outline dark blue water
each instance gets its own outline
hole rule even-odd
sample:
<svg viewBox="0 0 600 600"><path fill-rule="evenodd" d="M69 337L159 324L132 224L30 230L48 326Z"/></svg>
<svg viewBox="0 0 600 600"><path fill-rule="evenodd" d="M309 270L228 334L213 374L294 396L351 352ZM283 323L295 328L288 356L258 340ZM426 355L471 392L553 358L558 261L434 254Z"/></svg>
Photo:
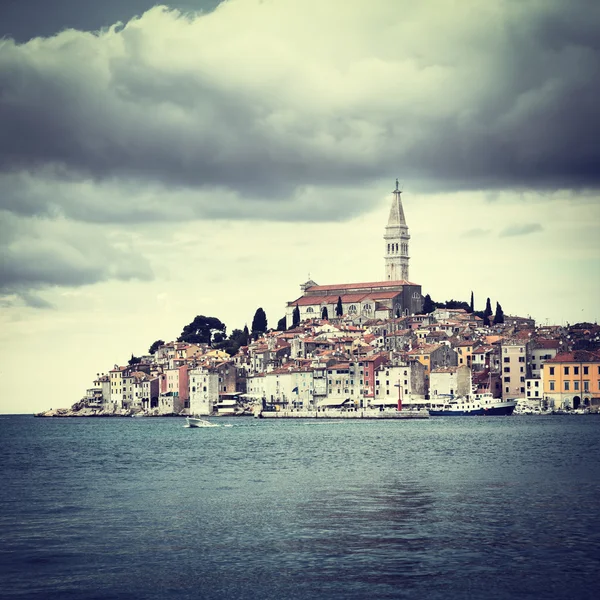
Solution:
<svg viewBox="0 0 600 600"><path fill-rule="evenodd" d="M600 417L591 416L433 418L428 421L385 422L317 421L215 420L232 427L185 429L180 419L36 419L32 417L0 417L0 595L4 598L132 598L275 599L432 598L596 598L600 580Z"/></svg>

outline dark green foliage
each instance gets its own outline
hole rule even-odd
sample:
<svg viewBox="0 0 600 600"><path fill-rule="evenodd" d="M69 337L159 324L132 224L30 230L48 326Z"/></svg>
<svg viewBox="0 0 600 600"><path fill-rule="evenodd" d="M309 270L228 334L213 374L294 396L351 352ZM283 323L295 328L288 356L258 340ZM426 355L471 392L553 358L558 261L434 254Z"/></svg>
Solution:
<svg viewBox="0 0 600 600"><path fill-rule="evenodd" d="M494 324L500 324L504 323L504 314L501 305L497 302L495 315L494 318Z"/></svg>
<svg viewBox="0 0 600 600"><path fill-rule="evenodd" d="M473 313L474 311L474 294L472 290L471 294L470 307L470 312Z"/></svg>
<svg viewBox="0 0 600 600"><path fill-rule="evenodd" d="M328 320L328 310L326 306L324 306L322 310L321 319L324 320Z"/></svg>
<svg viewBox="0 0 600 600"><path fill-rule="evenodd" d="M212 340L212 345L218 347L218 345L223 343L227 338L226 334L225 334L221 332L216 332L213 337Z"/></svg>
<svg viewBox="0 0 600 600"><path fill-rule="evenodd" d="M255 313L251 327L252 337L256 340L262 334L266 333L267 329L267 319L265 311L261 308L258 308Z"/></svg>
<svg viewBox="0 0 600 600"><path fill-rule="evenodd" d="M464 301L457 301L452 299L443 303L437 303L437 307L441 308L454 309L462 309L468 312L470 311L470 307L468 303Z"/></svg>
<svg viewBox="0 0 600 600"><path fill-rule="evenodd" d="M149 354L153 355L158 349L160 347L166 343L162 340L157 340L150 346L149 350Z"/></svg>
<svg viewBox="0 0 600 600"><path fill-rule="evenodd" d="M340 317L341 316L343 315L343 307L341 297L339 296L338 298L335 312L336 316Z"/></svg>
<svg viewBox="0 0 600 600"><path fill-rule="evenodd" d="M422 310L422 314L429 314L433 312L435 310L436 306L434 302L432 300L429 294L427 294L424 298L423 306Z"/></svg>
<svg viewBox="0 0 600 600"><path fill-rule="evenodd" d="M182 333L176 340L194 344L206 344L211 345L213 335L219 331L225 336L226 326L220 320L214 317L206 317L201 315L196 317L192 322L184 327Z"/></svg>
<svg viewBox="0 0 600 600"><path fill-rule="evenodd" d="M277 331L286 331L286 317L284 316L278 321L277 326Z"/></svg>
<svg viewBox="0 0 600 600"><path fill-rule="evenodd" d="M134 356L132 352L132 354L130 359L128 362L129 365L132 366L140 363L142 358Z"/></svg>
<svg viewBox="0 0 600 600"><path fill-rule="evenodd" d="M493 313L491 306L490 298L488 296L487 300L486 305L483 316L483 323L486 327L490 325L490 318Z"/></svg>
<svg viewBox="0 0 600 600"><path fill-rule="evenodd" d="M218 346L219 348L226 352L231 356L235 355L238 352L239 348L248 344L248 332L246 326L245 330L235 329L232 331L228 339L224 339ZM215 338L220 334L216 334Z"/></svg>
<svg viewBox="0 0 600 600"><path fill-rule="evenodd" d="M300 313L298 305L297 304L293 311L292 320L292 328L294 328L300 324Z"/></svg>

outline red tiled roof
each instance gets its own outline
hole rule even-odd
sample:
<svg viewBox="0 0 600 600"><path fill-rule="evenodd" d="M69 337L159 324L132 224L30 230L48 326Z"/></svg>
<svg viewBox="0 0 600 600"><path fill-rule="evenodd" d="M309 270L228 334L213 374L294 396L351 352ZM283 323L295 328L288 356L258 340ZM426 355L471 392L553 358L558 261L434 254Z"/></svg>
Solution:
<svg viewBox="0 0 600 600"><path fill-rule="evenodd" d="M398 291L385 291L381 292L342 294L339 296L344 304L361 302L365 300L375 300L391 299L400 294ZM288 306L306 306L326 304L336 304L337 300L334 295L322 296L303 296L293 301L288 302Z"/></svg>
<svg viewBox="0 0 600 600"><path fill-rule="evenodd" d="M318 291L330 291L348 289L380 288L391 287L391 286L418 285L419 284L412 283L405 280L397 280L395 281L372 282L360 283L337 284L333 285L318 285L308 288L307 291L315 292Z"/></svg>
<svg viewBox="0 0 600 600"><path fill-rule="evenodd" d="M583 350L576 350L578 351L558 353L554 358L546 360L545 363L566 363L564 362L583 363L585 362L592 363L600 362L600 352L594 352Z"/></svg>

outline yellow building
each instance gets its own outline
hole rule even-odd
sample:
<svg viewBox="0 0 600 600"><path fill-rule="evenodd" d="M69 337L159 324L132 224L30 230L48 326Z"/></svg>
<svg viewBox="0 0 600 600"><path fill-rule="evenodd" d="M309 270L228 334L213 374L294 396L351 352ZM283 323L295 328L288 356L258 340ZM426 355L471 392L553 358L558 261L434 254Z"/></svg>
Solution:
<svg viewBox="0 0 600 600"><path fill-rule="evenodd" d="M572 352L559 353L555 357L544 362L542 366L542 374L544 397L549 403L552 408L578 408L582 406L592 407L596 410L600 409L600 353L581 350Z"/></svg>

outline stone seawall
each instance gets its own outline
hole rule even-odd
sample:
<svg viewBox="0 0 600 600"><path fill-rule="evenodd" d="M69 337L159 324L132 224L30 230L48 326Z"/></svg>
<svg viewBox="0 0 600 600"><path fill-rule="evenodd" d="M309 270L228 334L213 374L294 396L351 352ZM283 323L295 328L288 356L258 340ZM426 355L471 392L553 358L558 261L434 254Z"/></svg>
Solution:
<svg viewBox="0 0 600 600"><path fill-rule="evenodd" d="M353 411L343 411L328 409L319 411L300 410L294 411L289 410L273 411L264 411L255 416L259 418L315 418L340 419L426 419L430 416L427 410L380 411L378 410L368 409Z"/></svg>

